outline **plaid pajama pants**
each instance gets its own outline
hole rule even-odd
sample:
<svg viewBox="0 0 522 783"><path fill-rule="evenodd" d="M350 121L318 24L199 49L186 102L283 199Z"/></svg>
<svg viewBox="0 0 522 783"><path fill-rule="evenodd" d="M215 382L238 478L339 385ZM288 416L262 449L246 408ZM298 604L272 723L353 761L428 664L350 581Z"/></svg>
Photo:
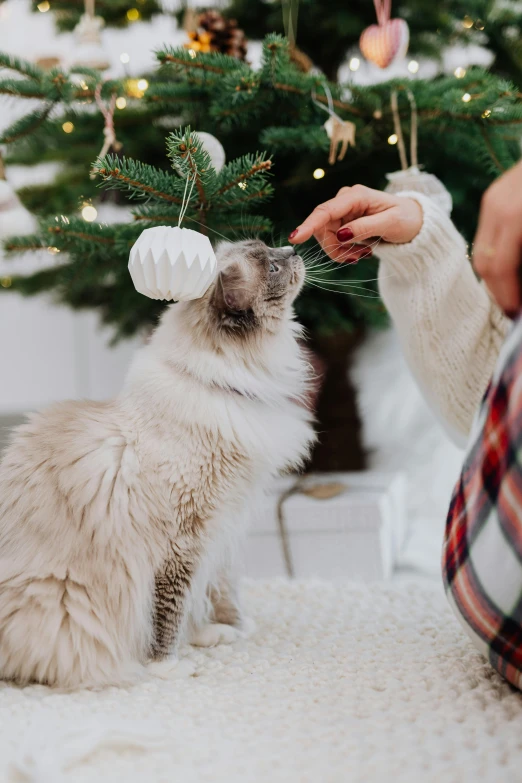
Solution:
<svg viewBox="0 0 522 783"><path fill-rule="evenodd" d="M449 602L475 644L497 671L513 685L522 689L522 316L514 325L501 351L494 374L475 421L469 447L460 478L454 491L447 520L443 554L443 576Z"/></svg>

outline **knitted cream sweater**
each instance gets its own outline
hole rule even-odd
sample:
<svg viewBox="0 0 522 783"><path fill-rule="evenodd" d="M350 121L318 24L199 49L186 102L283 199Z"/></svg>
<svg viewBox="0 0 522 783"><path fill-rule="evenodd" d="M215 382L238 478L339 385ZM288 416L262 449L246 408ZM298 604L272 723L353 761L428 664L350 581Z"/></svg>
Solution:
<svg viewBox="0 0 522 783"><path fill-rule="evenodd" d="M405 244L381 244L377 250L380 258L379 285L382 298L394 322L409 366L426 399L456 443L464 447L476 411L490 379L503 341L511 322L502 313L485 288L476 278L469 261L465 242L448 217L429 198L414 192L400 194L416 199L424 211L423 228L412 242Z"/></svg>

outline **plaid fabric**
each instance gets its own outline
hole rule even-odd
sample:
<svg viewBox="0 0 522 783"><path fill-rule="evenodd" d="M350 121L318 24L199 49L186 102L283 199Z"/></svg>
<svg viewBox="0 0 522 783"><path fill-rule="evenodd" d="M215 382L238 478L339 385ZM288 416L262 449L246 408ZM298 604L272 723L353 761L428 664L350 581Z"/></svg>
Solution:
<svg viewBox="0 0 522 783"><path fill-rule="evenodd" d="M468 452L460 478L455 489L448 514L443 554L443 576L450 603L476 645L488 658L491 664L513 685L522 689L522 317L515 324L503 347L492 379L475 422Z"/></svg>

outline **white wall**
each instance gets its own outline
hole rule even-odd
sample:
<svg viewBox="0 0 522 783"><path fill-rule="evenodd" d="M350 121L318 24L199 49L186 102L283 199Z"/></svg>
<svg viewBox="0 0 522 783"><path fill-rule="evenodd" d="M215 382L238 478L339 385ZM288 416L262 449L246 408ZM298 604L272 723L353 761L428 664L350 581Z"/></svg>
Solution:
<svg viewBox="0 0 522 783"><path fill-rule="evenodd" d="M104 399L118 393L130 360L139 342L138 340L128 341L114 348L109 347L111 331L100 328L95 313L76 314L63 307L55 306L44 297L25 299L16 294L1 294L0 299L0 333L1 337L0 378L0 415L36 410L52 402L70 398L82 398ZM0 261L0 276L4 273Z"/></svg>

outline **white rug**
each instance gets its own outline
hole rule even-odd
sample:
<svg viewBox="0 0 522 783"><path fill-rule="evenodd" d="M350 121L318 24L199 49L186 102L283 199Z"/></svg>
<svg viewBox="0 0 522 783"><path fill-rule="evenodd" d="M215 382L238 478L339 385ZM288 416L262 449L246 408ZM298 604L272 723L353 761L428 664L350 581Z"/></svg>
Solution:
<svg viewBox="0 0 522 783"><path fill-rule="evenodd" d="M405 584L375 586L280 582L248 584L245 588L245 603L258 628L250 640L205 651L190 649L189 656L197 665L196 677L166 681L152 679L127 690L59 694L40 686L23 689L0 685L0 780L51 783L63 781L166 783L267 783L381 783L385 781L464 783L520 779L522 696L512 691L476 653L447 607L441 590ZM71 735L78 731L87 759L75 763L83 749Z"/></svg>

